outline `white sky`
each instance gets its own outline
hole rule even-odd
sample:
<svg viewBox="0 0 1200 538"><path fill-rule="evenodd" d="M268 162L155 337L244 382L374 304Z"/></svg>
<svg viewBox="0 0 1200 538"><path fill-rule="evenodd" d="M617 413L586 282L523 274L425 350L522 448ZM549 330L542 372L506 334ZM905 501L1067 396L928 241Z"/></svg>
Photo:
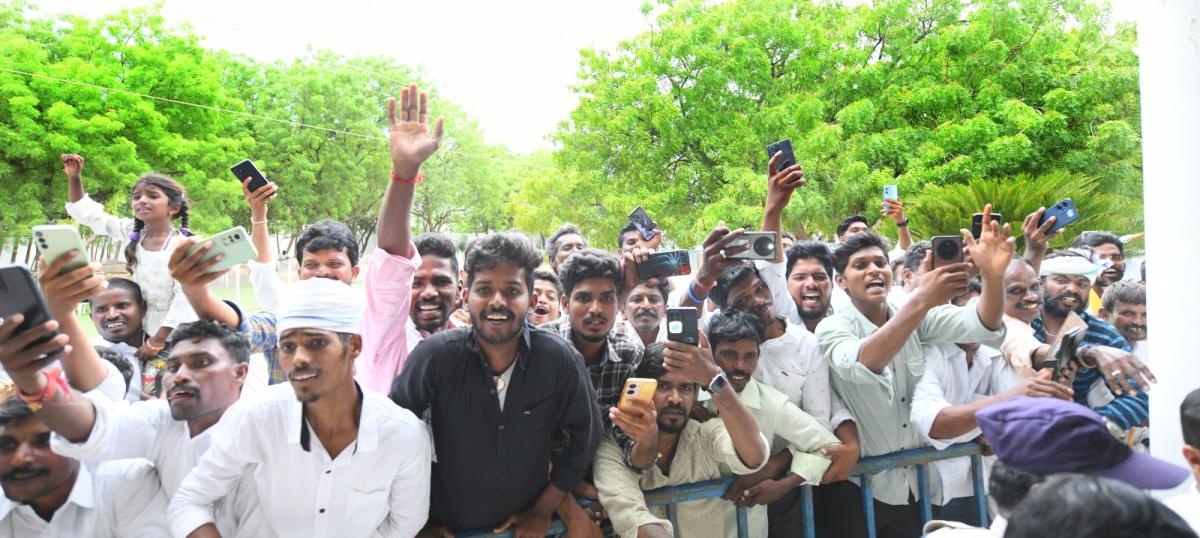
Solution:
<svg viewBox="0 0 1200 538"><path fill-rule="evenodd" d="M569 86L577 81L579 49L588 47L607 49L650 28L640 11L643 0L340 0L331 1L237 0L163 0L163 14L171 23L189 23L207 47L242 53L263 61L286 60L305 55L309 48L330 50L348 56L385 55L422 68L443 93L476 117L488 142L504 144L514 151L525 152L552 146L548 138L577 103ZM146 0L32 0L41 15L67 12L93 18L125 8L148 5ZM1133 20L1138 0L1112 0L1114 20Z"/></svg>

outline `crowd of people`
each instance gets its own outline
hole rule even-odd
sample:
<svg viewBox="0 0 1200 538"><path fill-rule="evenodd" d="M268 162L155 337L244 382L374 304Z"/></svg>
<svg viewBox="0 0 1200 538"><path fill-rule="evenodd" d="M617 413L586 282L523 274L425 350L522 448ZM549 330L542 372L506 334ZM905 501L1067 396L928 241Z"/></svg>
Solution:
<svg viewBox="0 0 1200 538"><path fill-rule="evenodd" d="M439 148L444 121L430 121L427 98L414 84L388 103L391 178L382 201L374 251L368 258L344 223L312 222L295 241L297 281L280 282L269 242L269 206L287 186L244 187L258 257L248 263L262 311L246 311L212 291L222 256L207 258L213 243L188 231L189 201L182 186L163 174L142 175L129 194L132 218L110 215L86 193L81 155L63 155L69 215L92 232L127 240L128 278L105 278L98 263L67 270L80 251L40 262L39 286L53 320L22 329L21 313L0 322L0 362L9 381L0 389L0 536L447 536L481 529L539 538L559 519L569 536L720 537L736 535L736 507L747 507L750 536L799 536L810 522L822 537L868 536L862 477L852 473L859 459L922 447L942 449L972 440L986 446L990 507L981 515L967 457L931 464L929 486L936 521L923 522L917 467L895 467L873 476L869 490L876 536L1064 536L1197 536L1200 491L1159 503L1143 491L1179 487L1192 473L1144 454L1150 441L1145 277L1127 276L1123 241L1112 233L1085 232L1063 250L1050 251L1053 221L1037 210L1021 223L1027 248L1017 254L1010 225L992 221L987 205L978 235L962 230L963 260L943 264L928 241L912 241L901 200L889 197L880 208L901 230L897 250L858 214L844 219L832 244L790 234L780 222L793 193L806 184L801 163L779 169L780 154L771 158L761 228L778 237L774 259L743 260L748 229L719 225L706 236L692 274L676 278L638 276L671 231L625 225L611 251L597 248L578 227L565 223L539 248L519 230L474 237L461 252L446 236L412 234L412 200L422 181L421 165ZM673 517L647 502L644 491L732 476L724 496L680 503ZM1200 477L1200 397L1197 390L1181 406L1187 461ZM673 337L667 310L691 307L699 318L697 343ZM656 381L649 399L623 399L630 379ZM85 302L99 336L91 339L75 313ZM806 521L801 485L813 485L814 521ZM1079 348L1063 352L1068 333Z"/></svg>

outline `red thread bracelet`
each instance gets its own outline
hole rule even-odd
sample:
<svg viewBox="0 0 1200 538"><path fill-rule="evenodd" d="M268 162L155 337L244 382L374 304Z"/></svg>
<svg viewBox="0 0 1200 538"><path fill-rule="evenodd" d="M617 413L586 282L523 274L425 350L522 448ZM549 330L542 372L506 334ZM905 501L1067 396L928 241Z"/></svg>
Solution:
<svg viewBox="0 0 1200 538"><path fill-rule="evenodd" d="M395 171L391 171L391 181L396 183L415 186L420 184L424 179L424 174L419 172L414 179L403 179L396 175Z"/></svg>
<svg viewBox="0 0 1200 538"><path fill-rule="evenodd" d="M42 371L46 377L47 385L40 393L33 395L28 395L19 390L17 391L19 396L29 407L32 411L36 412L41 408L44 401L52 396L56 392L61 389L69 401L71 398L71 393L70 389L62 375L62 370L60 366L56 366Z"/></svg>

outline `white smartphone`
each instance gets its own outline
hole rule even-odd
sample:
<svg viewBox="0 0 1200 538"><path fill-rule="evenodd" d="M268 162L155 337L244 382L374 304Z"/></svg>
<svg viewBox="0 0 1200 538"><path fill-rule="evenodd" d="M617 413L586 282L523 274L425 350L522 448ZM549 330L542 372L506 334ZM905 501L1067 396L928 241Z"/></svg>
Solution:
<svg viewBox="0 0 1200 538"><path fill-rule="evenodd" d="M204 240L199 241L188 250L186 254L190 255L197 251L205 242L209 241L213 242L213 248L205 255L204 260L208 260L220 254L224 254L224 259L209 269L209 273L218 272L226 270L256 257L257 253L251 241L250 236L242 226L236 226Z"/></svg>
<svg viewBox="0 0 1200 538"><path fill-rule="evenodd" d="M72 250L79 250L79 255L64 267L60 274L70 272L88 265L90 261L83 242L77 228L69 225L39 225L32 228L33 241L39 253L48 265Z"/></svg>

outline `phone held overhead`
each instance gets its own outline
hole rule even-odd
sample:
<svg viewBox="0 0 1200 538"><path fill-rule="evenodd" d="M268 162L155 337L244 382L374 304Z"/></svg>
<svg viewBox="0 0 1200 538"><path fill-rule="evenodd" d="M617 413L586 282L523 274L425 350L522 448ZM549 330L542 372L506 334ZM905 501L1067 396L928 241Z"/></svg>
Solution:
<svg viewBox="0 0 1200 538"><path fill-rule="evenodd" d="M981 237L983 220L984 213L975 213L972 217L971 233L973 238L977 240ZM991 221L1000 226L1004 225L1003 224L1002 214L993 212L991 214Z"/></svg>
<svg viewBox="0 0 1200 538"><path fill-rule="evenodd" d="M247 187L248 191L252 193L267 185L269 182L250 159L245 159L231 167L231 171L239 182L244 181L248 176L251 180Z"/></svg>
<svg viewBox="0 0 1200 538"><path fill-rule="evenodd" d="M932 265L933 269L964 262L963 245L963 240L961 236L936 236L931 239Z"/></svg>
<svg viewBox="0 0 1200 538"><path fill-rule="evenodd" d="M79 251L74 259L65 265L60 274L68 273L86 266L91 263L84 244L77 228L67 225L39 225L32 228L34 243L42 259L49 264L71 251Z"/></svg>
<svg viewBox="0 0 1200 538"><path fill-rule="evenodd" d="M793 150L791 139L785 139L771 144L767 146L767 152L768 162L778 153L782 152L782 156L776 164L775 170L778 172L794 165L797 163Z"/></svg>
<svg viewBox="0 0 1200 538"><path fill-rule="evenodd" d="M637 229L643 240L648 241L657 236L659 232L657 224L652 220L640 205L629 215L629 220Z"/></svg>
<svg viewBox="0 0 1200 538"><path fill-rule="evenodd" d="M1054 224L1048 229L1047 233L1054 233L1059 231L1066 226L1079 220L1081 216L1071 198L1066 198L1045 210L1038 223L1039 227L1045 224L1052 217L1056 218Z"/></svg>
<svg viewBox="0 0 1200 538"><path fill-rule="evenodd" d="M211 237L206 240L199 241L188 249L187 255L191 255L198 251L207 242L213 242L213 247L204 257L202 261L207 261L219 255L225 255L222 260L205 272L212 273L225 270L257 257L257 252L251 242L249 235L242 226L236 226Z"/></svg>
<svg viewBox="0 0 1200 538"><path fill-rule="evenodd" d="M643 262L637 264L636 273L639 280L644 280L652 278L661 278L691 274L690 254L684 250L671 250L652 254Z"/></svg>

